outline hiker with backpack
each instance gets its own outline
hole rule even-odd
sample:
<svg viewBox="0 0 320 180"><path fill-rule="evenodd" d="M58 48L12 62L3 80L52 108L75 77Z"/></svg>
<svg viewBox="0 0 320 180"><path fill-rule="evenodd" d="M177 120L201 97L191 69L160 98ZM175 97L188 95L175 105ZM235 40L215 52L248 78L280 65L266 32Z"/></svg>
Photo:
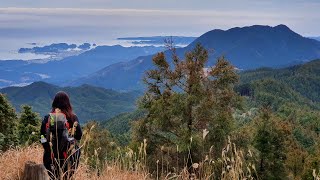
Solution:
<svg viewBox="0 0 320 180"><path fill-rule="evenodd" d="M80 153L81 152L76 142L81 139L82 135L82 131L77 117L73 112L69 97L65 92L60 91L56 94L52 103L52 108L50 113L44 117L41 127L41 142L43 146L44 150L43 163L46 168L51 179L69 179L74 173L79 163Z"/></svg>

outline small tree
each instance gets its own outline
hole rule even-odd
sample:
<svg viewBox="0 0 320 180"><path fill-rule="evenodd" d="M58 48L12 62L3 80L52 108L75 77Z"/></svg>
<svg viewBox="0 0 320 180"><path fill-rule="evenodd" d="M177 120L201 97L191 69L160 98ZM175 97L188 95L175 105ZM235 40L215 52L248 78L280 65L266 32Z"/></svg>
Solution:
<svg viewBox="0 0 320 180"><path fill-rule="evenodd" d="M31 144L31 143L39 141L39 135L40 123L40 119L38 114L32 111L32 107L27 105L23 105L21 106L22 110L19 120L18 129L19 140L20 144L27 145Z"/></svg>
<svg viewBox="0 0 320 180"><path fill-rule="evenodd" d="M10 103L8 101L3 94L0 93L0 151L4 151L8 149L10 146L14 146L18 144L17 129L17 122L18 120L14 109Z"/></svg>
<svg viewBox="0 0 320 180"><path fill-rule="evenodd" d="M237 101L237 95L233 90L233 85L237 82L238 77L233 66L223 58L219 58L215 66L206 68L206 64L208 60L208 51L198 44L193 50L185 54L185 60L180 60L173 49L172 63L166 59L165 53L158 53L153 59L155 69L147 71L144 80L148 87L144 96L140 101L140 106L148 112L147 116L136 123L134 133L133 141L139 143L146 139L148 143L147 153L149 154L150 164L160 159L167 166L170 164L178 170L181 165L189 167L195 162L199 162L203 157L203 149L198 147L210 147L212 144L218 150L213 154L217 157L226 143L227 136L231 131L233 122L232 111ZM209 141L204 141L203 132L204 129L209 129Z"/></svg>
<svg viewBox="0 0 320 180"><path fill-rule="evenodd" d="M90 168L94 168L99 171L103 168L106 163L107 159L107 157L111 157L112 158L116 148L116 145L112 139L110 133L106 130L108 129L101 128L98 123L94 121L90 121L85 125L83 129L84 131L84 136L82 141L86 143L86 144L83 148L83 152L85 156L86 157L87 157L86 161L90 167Z"/></svg>
<svg viewBox="0 0 320 180"><path fill-rule="evenodd" d="M273 117L269 108L263 108L260 118L261 122L257 130L257 133L255 138L255 142L254 146L260 153L258 170L259 176L263 179L285 179L286 175L285 164L286 155L285 150L285 134L280 127L275 126L277 123L275 117Z"/></svg>

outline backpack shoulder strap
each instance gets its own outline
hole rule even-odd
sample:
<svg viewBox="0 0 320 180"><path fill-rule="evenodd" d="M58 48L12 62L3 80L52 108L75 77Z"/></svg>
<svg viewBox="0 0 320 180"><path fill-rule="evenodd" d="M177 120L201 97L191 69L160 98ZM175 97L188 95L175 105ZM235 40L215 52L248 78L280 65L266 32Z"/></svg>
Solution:
<svg viewBox="0 0 320 180"><path fill-rule="evenodd" d="M50 127L50 114L46 115L44 118L45 128L46 136Z"/></svg>
<svg viewBox="0 0 320 180"><path fill-rule="evenodd" d="M48 128L49 130L50 122L50 115L46 115L48 116L45 116L46 120L46 127L45 125L46 132Z"/></svg>

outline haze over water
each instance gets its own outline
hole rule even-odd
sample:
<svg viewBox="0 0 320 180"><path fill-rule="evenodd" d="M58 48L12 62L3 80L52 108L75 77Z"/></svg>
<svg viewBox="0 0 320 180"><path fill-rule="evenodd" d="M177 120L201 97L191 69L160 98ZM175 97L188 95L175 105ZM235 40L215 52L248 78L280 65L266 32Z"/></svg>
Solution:
<svg viewBox="0 0 320 180"><path fill-rule="evenodd" d="M3 0L0 5L0 59L22 59L44 58L41 56L37 56L30 54L21 55L16 53L19 48L24 47L30 47L29 43L37 43L40 45L48 45L52 43L58 43L62 42L80 44L85 42L94 43L98 45L109 45L120 44L115 39L119 37L154 36L174 35L177 36L199 36L208 31L215 29L228 29L234 27L239 27L248 26L256 24L274 26L280 24L285 24L294 31L304 36L320 36L320 23L320 1L316 0L284 0L280 2L275 0L264 1L246 0L240 2L236 0L204 0L200 2L192 0L179 1L165 0L160 1L140 0L136 1L128 0L120 0L116 1L108 0L79 0L76 4L69 0L57 0L53 1L45 0ZM121 42L123 46L125 42Z"/></svg>

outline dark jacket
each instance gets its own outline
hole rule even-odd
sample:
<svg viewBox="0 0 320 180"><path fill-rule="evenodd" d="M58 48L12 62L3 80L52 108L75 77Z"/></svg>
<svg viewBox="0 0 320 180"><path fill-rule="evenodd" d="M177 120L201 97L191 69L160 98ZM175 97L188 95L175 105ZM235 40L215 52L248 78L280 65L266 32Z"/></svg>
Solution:
<svg viewBox="0 0 320 180"><path fill-rule="evenodd" d="M43 164L44 162L45 167L49 170L52 163L51 157L51 153L50 149L49 140L47 140L47 142L42 144L44 149ZM80 124L78 119L76 115L74 115L73 119L69 119L67 118L69 125L69 127L73 127L73 123L76 122L78 122L74 136L74 137L76 140L80 140L82 136L82 132ZM46 125L48 121L49 117L49 115L46 115L43 119L41 127L40 134L46 137Z"/></svg>
<svg viewBox="0 0 320 180"><path fill-rule="evenodd" d="M76 131L74 137L76 140L80 140L82 136L82 132L78 118L75 114L73 118L74 119L67 119L70 127L73 127L74 122L78 122L78 124L76 128ZM46 137L46 123L47 125L49 115L46 115L43 119L40 132L41 135L45 135L43 136Z"/></svg>

